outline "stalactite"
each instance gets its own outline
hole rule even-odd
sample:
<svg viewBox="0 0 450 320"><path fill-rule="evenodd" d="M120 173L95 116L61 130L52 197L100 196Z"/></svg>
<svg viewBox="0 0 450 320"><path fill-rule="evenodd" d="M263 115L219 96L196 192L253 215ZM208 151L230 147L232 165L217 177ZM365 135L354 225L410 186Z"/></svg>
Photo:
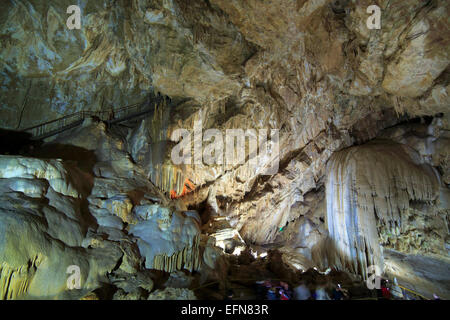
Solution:
<svg viewBox="0 0 450 320"><path fill-rule="evenodd" d="M329 232L334 248L329 248L333 253L329 258L336 266L361 275L366 279L368 266L376 264L382 271L384 265L382 248L379 243L379 228L389 228L394 235L402 232L402 216L409 209L409 201L433 201L437 198L439 186L437 177L429 166L419 164L413 159L414 155L413 151L404 146L387 142L376 142L362 146L354 147L335 153L329 161L326 187L327 209L327 221Z"/></svg>
<svg viewBox="0 0 450 320"><path fill-rule="evenodd" d="M172 189L170 192L170 196L172 199L176 199L180 198L189 193L195 190L195 185L187 178L184 180L182 192L178 194L175 190Z"/></svg>
<svg viewBox="0 0 450 320"><path fill-rule="evenodd" d="M167 131L169 120L170 112L168 112L168 107L166 101L166 99L162 99L162 101L154 104L154 109L153 116L151 120L150 130L150 135L153 141L165 141L167 137Z"/></svg>
<svg viewBox="0 0 450 320"><path fill-rule="evenodd" d="M192 244L187 246L180 251L173 253L170 257L166 254L160 254L155 256L153 263L153 268L157 270L161 270L167 272L171 272L179 270L186 269L192 272L199 269L201 260L200 257L200 251L199 247L200 239L200 235L198 235L193 238Z"/></svg>
<svg viewBox="0 0 450 320"><path fill-rule="evenodd" d="M168 192L173 189L178 193L182 191L184 178L181 169L172 165L169 159L165 158L166 154L168 136L168 127L170 116L170 109L167 104L167 100L164 98L154 105L154 111L148 127L150 136L152 141L152 154L149 165L149 179L162 190Z"/></svg>
<svg viewBox="0 0 450 320"><path fill-rule="evenodd" d="M150 176L150 180L163 191L168 192L174 191L179 196L183 191L186 180L183 173L181 169L172 165L165 164L163 165L156 165L151 172Z"/></svg>
<svg viewBox="0 0 450 320"><path fill-rule="evenodd" d="M172 198L179 198L195 188L188 178L184 177L183 170L180 168L171 164L170 160L166 159L166 145L168 130L168 126L170 114L166 99L162 99L162 101L154 105L154 110L149 127L150 131L150 135L153 143L151 163L149 164L150 180L163 191L169 192Z"/></svg>

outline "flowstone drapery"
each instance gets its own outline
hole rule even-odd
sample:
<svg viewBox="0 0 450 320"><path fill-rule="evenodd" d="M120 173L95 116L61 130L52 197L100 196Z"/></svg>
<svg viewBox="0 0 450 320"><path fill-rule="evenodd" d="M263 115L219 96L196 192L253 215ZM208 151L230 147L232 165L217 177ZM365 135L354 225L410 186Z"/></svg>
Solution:
<svg viewBox="0 0 450 320"><path fill-rule="evenodd" d="M430 166L420 164L412 149L404 145L390 143L385 141L383 144L374 142L366 145L349 148L336 153L331 158L328 167L328 174L326 186L327 212L327 222L330 236L333 244L331 260L338 267L360 274L366 279L369 265L375 265L383 270L383 255L382 248L379 243L378 231L381 227L390 229L393 234L401 234L403 225L402 217L409 209L411 201L434 201L438 197L439 183Z"/></svg>

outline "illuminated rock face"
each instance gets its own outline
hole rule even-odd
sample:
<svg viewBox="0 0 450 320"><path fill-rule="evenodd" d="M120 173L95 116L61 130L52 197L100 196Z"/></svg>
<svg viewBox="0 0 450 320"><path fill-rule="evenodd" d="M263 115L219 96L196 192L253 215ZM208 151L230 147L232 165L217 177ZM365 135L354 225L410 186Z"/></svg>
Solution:
<svg viewBox="0 0 450 320"><path fill-rule="evenodd" d="M354 147L338 152L332 156L329 163L326 187L327 209L327 222L330 238L332 239L336 256L331 263L342 268L367 277L367 267L374 265L383 270L384 266L382 249L380 245L379 233L384 232L399 236L403 233L409 223L410 202L417 202L430 203L438 199L439 193L439 182L431 167L427 165L420 165L418 155L412 150L403 145L393 144L385 141L380 143L370 143L364 146Z"/></svg>
<svg viewBox="0 0 450 320"><path fill-rule="evenodd" d="M124 139L112 136L107 133L101 123L95 124L80 128L76 134L71 133L68 141L63 135L54 142L63 141L69 142L73 145L91 150L96 154L97 158L104 160L93 166L94 177L92 190L88 198L89 208L103 232L109 235L111 239L119 240L125 230L134 237L137 242L141 255L145 260L145 268L163 270L170 272L183 269L196 270L201 266L201 258L199 250L199 216L195 213L183 212L163 193L155 187L147 177L147 173L143 168L132 163L126 153Z"/></svg>
<svg viewBox="0 0 450 320"><path fill-rule="evenodd" d="M75 129L54 139L55 143L77 146L95 154L95 161L84 180L88 183L85 207L93 217L95 231L111 241L118 241L132 228L137 232L145 264L165 270L174 270L180 260L193 267L198 259L195 250L197 227L193 218L180 219L189 206L205 205L213 216L226 216L231 226L247 243L278 246L294 265L326 267L335 264L362 274L368 263L382 264L381 245L408 253L426 253L448 258L448 218L444 218L449 208L449 70L449 1L378 1L382 11L381 30L369 30L366 24L368 7L373 1L280 0L276 1L183 0L79 1L83 16L81 31L65 28L67 1L45 1L26 0L4 3L0 16L0 76L0 127L22 128L81 110L106 110L144 100L150 92L160 92L182 102L169 110L163 107L129 129L121 127L113 138L104 124ZM329 176L338 181L340 173L326 169L334 154L355 144L362 145L377 137L408 146L420 155L421 162L436 168L440 179L439 202L424 205L426 197L407 190L399 198L389 200L389 208L404 208L403 213L390 216L392 210L380 205L375 215L369 208L351 213L338 206L348 200L327 187ZM202 121L204 129L217 129L225 135L226 129L280 129L279 172L264 177L247 162L230 168L222 165L173 165L169 152L176 142L171 140L171 133L180 128L192 130L195 121ZM2 182L4 186L31 199L41 199L55 187L70 199L80 194L65 181L15 177ZM150 248L153 239L144 229L144 225L162 234L159 226L147 217L167 218L167 237L180 236L173 232L180 223L188 227L181 243L173 244L168 237L160 252ZM393 173L373 164L373 171L382 170L387 181L370 180L383 176L367 176L367 181L349 182L342 189L351 193L350 185L367 196L369 186L390 185ZM401 122L419 116L432 116L441 122L439 126ZM326 257L330 230L341 253ZM341 213L332 219L327 212L326 198L330 198ZM192 181L195 192L183 193L185 181ZM400 232L393 232L388 221L402 222ZM61 166L58 162L44 162L50 171ZM354 175L358 167L346 163L345 167ZM346 217L361 217L357 224L347 222ZM371 159L362 160L364 167L372 167ZM392 166L403 166L398 159L392 161ZM349 239L356 239L357 245L350 245ZM359 232L368 230L367 238Z"/></svg>
<svg viewBox="0 0 450 320"><path fill-rule="evenodd" d="M428 14L420 14L416 19L416 24L403 36L411 39L401 53L396 55L394 59L396 61L388 64L386 70L386 75L383 81L382 86L386 91L400 96L413 97L419 97L425 93L432 85L435 79L447 68L450 58L448 51L449 47L449 35L439 36L441 30L448 28L449 22L449 7L442 6L437 8L431 8ZM440 42L441 38L444 42L447 49L443 52Z"/></svg>
<svg viewBox="0 0 450 320"><path fill-rule="evenodd" d="M170 287L163 290L157 290L151 294L148 298L148 300L196 300L195 294L191 291L187 289L181 288L170 288Z"/></svg>
<svg viewBox="0 0 450 320"><path fill-rule="evenodd" d="M1 43L1 85L2 99L0 123L5 128L23 128L81 110L106 110L144 100L150 91L159 91L172 97L192 98L201 105L218 104L231 98L240 104L264 99L264 104L281 103L291 113L300 105L305 107L305 89L311 99L316 91L322 91L320 104L326 108L326 91L340 90L344 95L370 97L370 101L385 94L389 105L411 113L428 114L443 112L448 104L448 85L442 76L449 64L448 2L442 0L431 3L415 0L407 4L400 1L385 3L381 30L368 30L366 24L369 1L345 2L340 10L333 9L329 1L281 1L270 3L214 0L210 2L178 0L162 1L139 0L127 5L106 0L94 2L80 1L82 19L81 30L69 30L66 25L68 1L28 1L5 2L2 12L0 34L6 40Z"/></svg>
<svg viewBox="0 0 450 320"><path fill-rule="evenodd" d="M227 23L224 14L199 1L195 8L180 1L156 1L138 0L126 5L107 0L93 2L84 0L79 2L82 17L81 30L69 30L65 23L69 16L66 11L71 1L22 1L3 3L0 36L10 40L1 44L1 70L2 77L0 89L3 98L0 111L2 127L22 128L80 110L110 110L111 106L118 107L142 101L154 89L172 97L192 97L204 102L213 96L222 97L237 92L240 86L235 76L241 65L253 52L252 46L243 39L233 25ZM26 115L19 121L23 107ZM199 11L206 19L198 19Z"/></svg>
<svg viewBox="0 0 450 320"><path fill-rule="evenodd" d="M83 191L82 184L83 175L80 171L57 160L46 161L37 159L6 156L0 156L0 186L1 190L0 211L0 225L2 241L0 247L0 299L28 298L35 299L74 298L98 287L102 281L106 281L106 273L112 270L123 254L117 245L111 242L105 243L102 249L87 249L85 235L91 224L88 215L82 208ZM67 268L72 265L80 267L81 289L71 293L67 286L68 275Z"/></svg>
<svg viewBox="0 0 450 320"><path fill-rule="evenodd" d="M2 240L0 247L0 299L74 299L79 298L111 281L126 294L139 298L137 287L142 287L149 292L152 288L152 279L140 275L144 262L146 268L167 271L184 270L198 270L202 264L199 245L200 240L199 217L195 211L183 213L168 203L169 199L157 190L147 179L140 168L136 167L128 160L119 140L108 135L101 124L93 124L68 135L59 137L50 148L57 148L59 139L66 141L66 157L70 148L83 148L94 150L99 161L91 168L91 172L78 169L73 161L84 164L86 159L76 157L71 160L48 160L15 156L0 156L0 227ZM76 265L80 270L81 288L73 291L66 285L69 275L66 269Z"/></svg>
<svg viewBox="0 0 450 320"><path fill-rule="evenodd" d="M165 208L160 208L154 212L150 212L146 217L130 228L130 233L138 238L138 245L142 254L146 259L145 268L152 269L163 270L167 272L171 272L184 269L191 271L200 269L201 259L199 246L200 236L199 217L192 217L176 211L172 212Z"/></svg>
<svg viewBox="0 0 450 320"><path fill-rule="evenodd" d="M441 258L432 257L420 254L405 254L395 250L388 249L384 251L385 261L385 267L387 272L392 276L397 278L399 283L408 288L423 295L428 299L432 298L434 293L443 299L450 299L450 293L449 289L450 279L450 268L449 264L444 262Z"/></svg>
<svg viewBox="0 0 450 320"><path fill-rule="evenodd" d="M139 0L127 5L106 0L93 3L81 0L82 30L67 30L65 25L67 1L32 1L8 2L2 11L1 36L9 40L1 43L2 90L3 96L0 121L5 128L21 128L79 110L105 110L143 100L150 91L159 91L172 97L193 99L172 111L167 123L158 118L148 119L130 133L128 151L134 161L144 168L154 184L165 191L181 194L186 177L198 186L201 196L193 201L204 201L209 193L209 204L221 214L233 215L236 226L247 240L257 243L272 242L279 236L278 229L308 212L314 211L315 201L306 203L301 199L323 187L326 163L333 151L372 139L383 129L399 122L394 111L412 116L444 113L444 126L448 127L448 70L449 61L448 20L449 2L444 0L427 3L417 0L406 3L399 1L382 3L383 22L381 30L369 30L366 25L368 7L372 1L343 1L338 9L328 1L229 1L215 0L210 2L177 0L161 1ZM172 165L167 156L171 146L170 133L178 127L191 129L195 120L202 120L205 128L280 129L280 173L264 181L247 163L230 170L221 166L196 166L181 168ZM202 185L212 186L213 191L201 190ZM242 201L250 195L255 197L254 201ZM160 110L167 118L168 110Z"/></svg>

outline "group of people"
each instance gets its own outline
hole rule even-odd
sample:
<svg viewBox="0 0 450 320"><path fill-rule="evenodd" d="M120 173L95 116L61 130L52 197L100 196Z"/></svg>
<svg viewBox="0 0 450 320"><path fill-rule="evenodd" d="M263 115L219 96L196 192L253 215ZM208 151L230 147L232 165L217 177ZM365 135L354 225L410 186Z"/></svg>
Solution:
<svg viewBox="0 0 450 320"><path fill-rule="evenodd" d="M303 282L292 290L290 289L288 284L282 281L273 281L268 280L256 282L258 298L268 300L343 300L348 298L348 292L338 284L333 290L330 297L325 288L320 286L311 291Z"/></svg>
<svg viewBox="0 0 450 320"><path fill-rule="evenodd" d="M274 281L266 280L264 281L258 281L256 284L256 291L259 298L269 300L291 300L293 296L292 292L289 288L288 284L282 281Z"/></svg>
<svg viewBox="0 0 450 320"><path fill-rule="evenodd" d="M351 299L351 295L348 290L342 288L340 284L338 284L331 290L330 286L319 285L312 289L303 280L295 287L291 289L288 283L281 281L265 280L256 282L256 298L259 300L346 300ZM376 289L377 297L378 300L402 299L415 299L412 297L408 297L404 291L396 292L400 290L400 289L395 278L392 284L386 279L381 279L380 288ZM234 295L232 290L229 289L226 300L232 300ZM433 299L440 300L440 297L433 293Z"/></svg>

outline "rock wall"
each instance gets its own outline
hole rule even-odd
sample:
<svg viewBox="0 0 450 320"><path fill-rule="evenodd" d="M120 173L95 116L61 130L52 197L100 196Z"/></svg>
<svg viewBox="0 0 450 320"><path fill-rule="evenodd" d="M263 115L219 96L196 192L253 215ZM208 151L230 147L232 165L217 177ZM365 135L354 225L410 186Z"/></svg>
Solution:
<svg viewBox="0 0 450 320"><path fill-rule="evenodd" d="M91 224L88 214L83 208L81 181L84 175L74 168L56 160L47 161L36 159L11 156L0 156L1 209L0 224L2 238L0 250L1 271L0 280L0 299L14 299L21 298L36 299L75 298L97 288L101 282L106 280L106 273L113 269L123 254L118 246L112 242L105 243L101 249L87 249L85 236ZM68 277L67 268L73 265L79 266L81 273L82 288L71 294L67 286Z"/></svg>
<svg viewBox="0 0 450 320"><path fill-rule="evenodd" d="M153 285L152 279L143 272L147 269L171 271L187 269L192 271L200 268L202 263L199 246L199 217L193 212L184 212L177 209L145 176L142 169L134 165L123 150L124 145L119 138L109 135L103 123L91 123L65 135L59 136L32 157L14 156L0 156L0 227L2 239L0 249L0 299L78 299L108 283L137 299L143 296L137 293L144 288L149 294ZM66 273L70 266L77 266L81 272L81 287L73 290L67 285L70 274ZM35 157L44 155L66 159L40 159ZM88 156L93 156L95 160L94 166L89 166Z"/></svg>
<svg viewBox="0 0 450 320"><path fill-rule="evenodd" d="M78 3L82 12L81 30L70 30L65 26L69 15L65 12L71 1L10 1L3 4L0 29L2 40L0 56L1 60L2 86L1 125L10 129L23 128L81 110L108 110L142 101L153 91L159 91L173 97L190 97L202 102L210 100L211 96L225 96L237 91L239 87L238 81L234 75L253 50L232 24L228 23L222 13L202 2L197 2L195 8L182 1L123 0L119 1L82 1Z"/></svg>

